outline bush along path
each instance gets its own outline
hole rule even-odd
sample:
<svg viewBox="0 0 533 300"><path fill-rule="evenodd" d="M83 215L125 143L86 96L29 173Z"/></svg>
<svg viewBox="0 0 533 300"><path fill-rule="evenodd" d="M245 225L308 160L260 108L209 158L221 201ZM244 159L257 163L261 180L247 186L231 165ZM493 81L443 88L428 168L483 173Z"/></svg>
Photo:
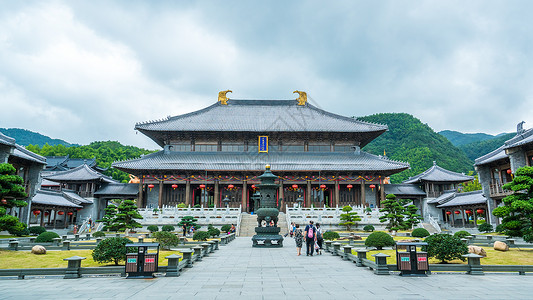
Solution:
<svg viewBox="0 0 533 300"><path fill-rule="evenodd" d="M171 249L179 251L182 255L171 255L166 257L168 265L158 267L157 276L175 277L180 275L180 273L183 269L193 267L194 263L201 260L204 257L226 245L235 239L235 233L222 235L218 238L205 241L181 242L177 249ZM63 279L79 278L85 275L109 275L118 274L121 276L126 276L126 271L124 266L99 267L82 267L85 257L74 256L64 258L67 264L67 268L40 268L18 269L0 269L0 277L17 277L22 280L28 276L51 276L64 275ZM103 261L114 262L115 264L124 259L110 254L108 247L101 247L105 244L109 244L115 246L124 239L123 235L117 234L113 237L104 238L99 236L93 243L90 239L90 233L86 237L89 242L85 241L74 241L67 239L67 236L53 238L53 242L49 243L41 243L38 245L44 245L49 250L64 250L66 254L71 248L82 249L100 249L96 255L99 260ZM12 240L9 245L9 249L14 251L29 250L36 245L35 240L23 243L16 240ZM3 251L2 254L5 258L9 257L9 251ZM106 242L116 239L117 243ZM143 242L143 238L139 238L139 242ZM110 252L116 252L112 248Z"/></svg>

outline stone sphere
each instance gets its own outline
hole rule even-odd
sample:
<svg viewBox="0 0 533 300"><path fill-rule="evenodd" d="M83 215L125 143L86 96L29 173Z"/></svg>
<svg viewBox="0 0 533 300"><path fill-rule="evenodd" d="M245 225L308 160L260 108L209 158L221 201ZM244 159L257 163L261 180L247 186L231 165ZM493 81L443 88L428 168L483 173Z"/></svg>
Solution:
<svg viewBox="0 0 533 300"><path fill-rule="evenodd" d="M41 254L46 254L46 248L43 246L40 245L36 245L32 247L31 253L40 255Z"/></svg>

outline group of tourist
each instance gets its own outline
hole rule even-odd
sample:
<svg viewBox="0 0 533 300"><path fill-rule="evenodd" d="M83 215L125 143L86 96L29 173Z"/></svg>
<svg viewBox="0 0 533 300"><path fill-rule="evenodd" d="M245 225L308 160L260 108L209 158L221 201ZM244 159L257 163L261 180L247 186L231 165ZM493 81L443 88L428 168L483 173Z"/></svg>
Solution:
<svg viewBox="0 0 533 300"><path fill-rule="evenodd" d="M322 230L318 222L315 227L313 221L309 221L302 233L302 230L299 225L293 222L291 224L291 228L290 235L295 239L297 251L297 256L301 256L301 249L303 244L304 238L306 243L306 256L312 256L315 251L319 255L323 254L321 253L323 242Z"/></svg>

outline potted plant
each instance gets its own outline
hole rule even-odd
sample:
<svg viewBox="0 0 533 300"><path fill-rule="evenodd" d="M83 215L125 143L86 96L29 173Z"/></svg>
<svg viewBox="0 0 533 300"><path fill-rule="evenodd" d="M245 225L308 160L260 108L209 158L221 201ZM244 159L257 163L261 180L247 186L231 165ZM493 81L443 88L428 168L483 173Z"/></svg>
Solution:
<svg viewBox="0 0 533 300"><path fill-rule="evenodd" d="M371 214L372 210L370 207L367 207L365 210L366 214L369 215Z"/></svg>
<svg viewBox="0 0 533 300"><path fill-rule="evenodd" d="M158 208L154 208L153 211L153 215L158 215L159 209Z"/></svg>

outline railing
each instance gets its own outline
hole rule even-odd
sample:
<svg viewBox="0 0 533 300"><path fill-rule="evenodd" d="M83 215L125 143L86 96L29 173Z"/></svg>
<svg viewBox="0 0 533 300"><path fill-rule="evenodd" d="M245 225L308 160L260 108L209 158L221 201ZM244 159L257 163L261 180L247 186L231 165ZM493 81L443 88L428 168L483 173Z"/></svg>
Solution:
<svg viewBox="0 0 533 300"><path fill-rule="evenodd" d="M493 197L501 197L509 195L513 192L511 191L502 189L503 185L501 182L493 180L489 187L490 196Z"/></svg>
<svg viewBox="0 0 533 300"><path fill-rule="evenodd" d="M182 218L186 216L192 216L197 219L199 224L236 224L239 228L240 224L240 215L242 211L240 204L238 208L216 208L218 207L210 208L191 208L190 206L187 208L179 208L176 206L164 206L161 208L139 208L138 212L144 218L137 221L143 225L157 225L174 224Z"/></svg>
<svg viewBox="0 0 533 300"><path fill-rule="evenodd" d="M89 191L78 191L77 194L82 197L93 197L94 193L95 192Z"/></svg>
<svg viewBox="0 0 533 300"><path fill-rule="evenodd" d="M428 218L429 224L433 226L437 232L437 233L441 233L442 230L441 229L440 225L438 223L437 219L434 218L430 215L428 215Z"/></svg>
<svg viewBox="0 0 533 300"><path fill-rule="evenodd" d="M425 197L430 198L436 198L440 196L444 192L435 191L431 191L433 192L426 192L427 196Z"/></svg>
<svg viewBox="0 0 533 300"><path fill-rule="evenodd" d="M287 223L289 224L293 222L300 224L306 224L310 221L318 222L322 225L326 225L330 227L336 227L341 221L339 216L343 213L342 208L338 207L330 208L322 207L314 208L316 207L306 208L292 207L286 206ZM352 206L352 212L357 212L361 219L357 224L371 224L376 227L382 227L385 225L379 221L379 217L383 215L379 210L379 208L372 208L368 213L366 207L362 206Z"/></svg>
<svg viewBox="0 0 533 300"><path fill-rule="evenodd" d="M239 207L239 213L237 217L236 230L236 234L240 234L241 223L242 217L241 210L242 208L240 204Z"/></svg>

